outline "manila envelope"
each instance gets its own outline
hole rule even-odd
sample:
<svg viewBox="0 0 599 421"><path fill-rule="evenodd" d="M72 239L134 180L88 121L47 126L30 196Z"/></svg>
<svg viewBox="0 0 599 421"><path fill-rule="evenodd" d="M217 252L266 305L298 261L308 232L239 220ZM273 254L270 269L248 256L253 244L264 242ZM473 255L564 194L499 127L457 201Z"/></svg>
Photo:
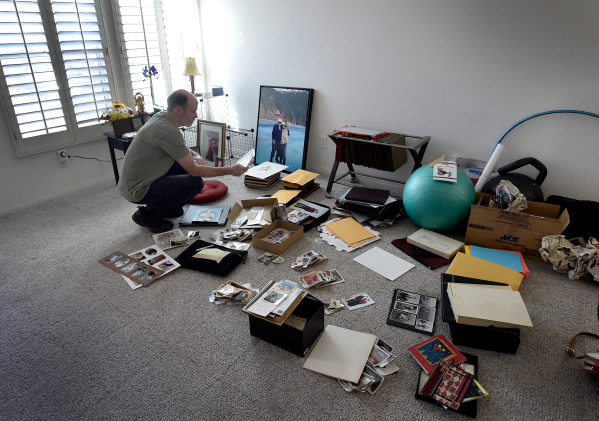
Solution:
<svg viewBox="0 0 599 421"><path fill-rule="evenodd" d="M281 180L290 183L294 183L302 186L319 176L319 174L300 169L285 177Z"/></svg>
<svg viewBox="0 0 599 421"><path fill-rule="evenodd" d="M272 195L271 198L277 198L279 204L286 204L292 199L302 192L302 190L293 190L281 189Z"/></svg>
<svg viewBox="0 0 599 421"><path fill-rule="evenodd" d="M346 243L351 246L354 244L367 239L375 237L375 235L352 218L344 218L342 220L330 223L326 225L326 228Z"/></svg>
<svg viewBox="0 0 599 421"><path fill-rule="evenodd" d="M514 291L518 291L523 278L521 273L501 265L478 258L473 256L458 252L454 258L446 273L448 274L455 275L477 279L490 281L508 284Z"/></svg>

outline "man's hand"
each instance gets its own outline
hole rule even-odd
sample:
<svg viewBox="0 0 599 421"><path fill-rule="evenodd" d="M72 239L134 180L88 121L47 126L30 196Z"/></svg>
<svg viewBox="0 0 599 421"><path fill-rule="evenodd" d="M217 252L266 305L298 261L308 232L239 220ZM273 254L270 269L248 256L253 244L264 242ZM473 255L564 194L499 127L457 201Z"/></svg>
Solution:
<svg viewBox="0 0 599 421"><path fill-rule="evenodd" d="M275 140L273 140L272 144L273 142L273 146L275 144Z"/></svg>
<svg viewBox="0 0 599 421"><path fill-rule="evenodd" d="M247 167L238 164L236 165L230 167L231 173L231 175L238 176L240 176L245 173L248 169Z"/></svg>

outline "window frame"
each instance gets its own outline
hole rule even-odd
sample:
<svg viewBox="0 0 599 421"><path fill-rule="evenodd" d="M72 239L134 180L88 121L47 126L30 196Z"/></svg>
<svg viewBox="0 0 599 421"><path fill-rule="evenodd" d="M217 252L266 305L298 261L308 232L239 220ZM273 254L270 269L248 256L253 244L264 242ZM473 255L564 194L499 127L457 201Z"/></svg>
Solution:
<svg viewBox="0 0 599 421"><path fill-rule="evenodd" d="M71 96L65 65L62 59L62 54L58 37L58 33L52 10L52 4L50 0L38 0L37 3L39 7L52 65L55 75L67 130L59 132L24 138L21 134L12 102L9 93L5 75L0 65L0 73L3 78L0 82L1 102L6 119L8 129L11 133L11 138L17 157L20 157L63 148L93 141L105 139L103 133L111 130L101 124L79 128L77 123L74 105ZM115 82L115 74L114 63L110 55L109 44L107 33L105 6L101 0L94 0L94 2L104 57L106 65L108 82L113 103L118 94Z"/></svg>

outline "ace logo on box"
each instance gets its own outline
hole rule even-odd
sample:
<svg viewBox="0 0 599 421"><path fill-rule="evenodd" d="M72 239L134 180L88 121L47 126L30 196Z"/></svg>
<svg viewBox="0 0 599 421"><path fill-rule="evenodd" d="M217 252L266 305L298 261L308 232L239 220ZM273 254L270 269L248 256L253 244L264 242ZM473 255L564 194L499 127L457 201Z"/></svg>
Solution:
<svg viewBox="0 0 599 421"><path fill-rule="evenodd" d="M500 237L500 240L505 240L511 242L519 242L520 238L521 237L515 237L507 235L503 235L505 236Z"/></svg>

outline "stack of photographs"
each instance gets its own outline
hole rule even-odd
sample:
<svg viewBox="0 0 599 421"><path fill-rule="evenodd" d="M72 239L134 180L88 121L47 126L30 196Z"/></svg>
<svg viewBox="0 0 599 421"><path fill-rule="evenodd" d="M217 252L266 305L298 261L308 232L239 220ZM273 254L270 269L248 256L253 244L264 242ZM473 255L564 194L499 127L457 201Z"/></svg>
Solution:
<svg viewBox="0 0 599 421"><path fill-rule="evenodd" d="M328 315L332 314L344 308L345 307L341 301L342 300L335 299L331 299L330 302L325 304L324 312Z"/></svg>
<svg viewBox="0 0 599 421"><path fill-rule="evenodd" d="M282 280L271 284L267 291L262 291L259 297L248 307L244 309L248 312L263 317L274 317L282 315L291 305L303 291L301 287L297 283L287 280Z"/></svg>
<svg viewBox="0 0 599 421"><path fill-rule="evenodd" d="M272 262L273 263L278 264L283 262L284 260L283 258L275 254L268 252L266 252L260 256L256 259L257 262L263 264L263 265L267 265Z"/></svg>
<svg viewBox="0 0 599 421"><path fill-rule="evenodd" d="M435 321L437 298L398 289L395 289L387 320L387 324L427 334L432 336Z"/></svg>
<svg viewBox="0 0 599 421"><path fill-rule="evenodd" d="M304 270L308 267L314 265L323 261L327 259L327 257L320 253L319 253L312 250L296 258L296 261L290 265L290 268L300 271Z"/></svg>
<svg viewBox="0 0 599 421"><path fill-rule="evenodd" d="M372 394L376 393L384 381L384 376L397 372L398 368L395 364L392 369L382 369L388 366L395 357L392 353L393 347L383 340L378 338L368 359L358 383L353 383L342 380L338 380L342 388L348 392L358 391Z"/></svg>
<svg viewBox="0 0 599 421"><path fill-rule="evenodd" d="M282 228L276 228L270 232L266 237L262 238L262 240L273 244L281 244L292 235L296 232L294 231Z"/></svg>
<svg viewBox="0 0 599 421"><path fill-rule="evenodd" d="M191 244L194 241L200 237L198 231L190 231L186 236L180 229L176 229L166 232L152 235L156 245L162 249L166 250L177 247ZM197 235L195 234L190 235L190 233L197 233Z"/></svg>
<svg viewBox="0 0 599 421"><path fill-rule="evenodd" d="M254 297L258 290L253 290L250 283L243 284L239 284L230 281L224 284L223 284L216 290L209 294L209 301L215 304L225 304L229 305L234 304L247 304Z"/></svg>
<svg viewBox="0 0 599 421"><path fill-rule="evenodd" d="M331 285L333 284L340 283L345 281L341 276L336 269L331 270L323 271L314 271L307 273L303 275L299 278L302 285L306 288L316 287L318 288Z"/></svg>

